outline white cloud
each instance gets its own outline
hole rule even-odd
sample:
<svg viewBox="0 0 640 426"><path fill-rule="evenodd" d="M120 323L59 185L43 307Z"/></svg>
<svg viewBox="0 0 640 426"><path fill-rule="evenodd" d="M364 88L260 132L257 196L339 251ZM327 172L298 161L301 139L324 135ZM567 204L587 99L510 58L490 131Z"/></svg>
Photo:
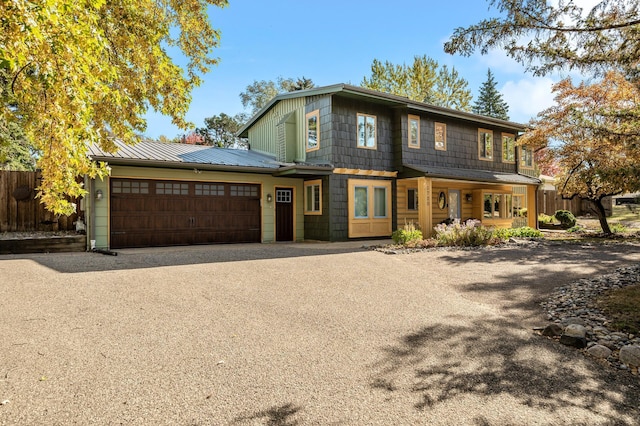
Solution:
<svg viewBox="0 0 640 426"><path fill-rule="evenodd" d="M501 90L504 99L509 106L509 113L511 121L526 123L540 112L554 104L554 96L551 90L553 85L556 81L549 77L539 78L527 77L516 81L509 81L505 83Z"/></svg>

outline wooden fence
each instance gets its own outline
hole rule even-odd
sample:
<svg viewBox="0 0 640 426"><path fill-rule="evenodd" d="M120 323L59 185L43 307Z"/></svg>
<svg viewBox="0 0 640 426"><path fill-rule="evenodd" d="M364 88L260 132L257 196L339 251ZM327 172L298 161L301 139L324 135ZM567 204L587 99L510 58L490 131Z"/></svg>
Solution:
<svg viewBox="0 0 640 426"><path fill-rule="evenodd" d="M577 197L570 200L563 199L555 190L540 190L537 192L538 208L539 212L548 215L552 215L558 210L567 210L576 216L591 215L595 215L590 202ZM612 201L611 197L606 197L603 202L607 216L610 216L612 212Z"/></svg>
<svg viewBox="0 0 640 426"><path fill-rule="evenodd" d="M77 213L70 216L58 216L46 210L39 200L35 198L35 188L40 184L40 172L8 171L0 171L0 232L60 231L72 230L76 229L74 223L77 219Z"/></svg>

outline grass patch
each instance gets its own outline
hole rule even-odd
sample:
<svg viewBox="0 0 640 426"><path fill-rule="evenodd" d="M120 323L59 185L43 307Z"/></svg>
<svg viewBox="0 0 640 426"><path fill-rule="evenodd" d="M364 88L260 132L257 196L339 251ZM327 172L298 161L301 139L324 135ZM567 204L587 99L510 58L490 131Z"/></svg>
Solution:
<svg viewBox="0 0 640 426"><path fill-rule="evenodd" d="M640 283L619 289L609 291L599 297L597 301L597 305L606 315L610 320L610 328L620 331L635 334L640 333Z"/></svg>

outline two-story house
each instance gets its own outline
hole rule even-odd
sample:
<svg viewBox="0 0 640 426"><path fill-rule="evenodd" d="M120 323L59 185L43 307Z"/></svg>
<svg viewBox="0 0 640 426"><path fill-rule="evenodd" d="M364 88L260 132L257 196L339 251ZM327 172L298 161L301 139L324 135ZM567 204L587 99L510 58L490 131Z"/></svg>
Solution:
<svg viewBox="0 0 640 426"><path fill-rule="evenodd" d="M96 247L110 248L220 242L259 242L307 240L337 241L365 237L387 237L406 222L413 221L427 234L439 223L447 219L480 219L487 227L536 226L535 194L540 181L536 180L532 152L516 146L517 135L525 130L523 125L422 103L349 85L340 84L279 95L272 100L240 130L239 136L247 138L251 149L244 151L187 145L144 142L133 147L123 146L113 155L92 147L90 153L96 161L108 161L113 171L107 181L86 182L92 194L87 203L90 237Z"/></svg>

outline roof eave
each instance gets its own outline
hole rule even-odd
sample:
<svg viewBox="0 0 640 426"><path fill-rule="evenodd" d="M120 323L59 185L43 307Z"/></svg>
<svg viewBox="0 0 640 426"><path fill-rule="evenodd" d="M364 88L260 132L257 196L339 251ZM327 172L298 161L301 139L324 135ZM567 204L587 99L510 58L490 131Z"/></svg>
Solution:
<svg viewBox="0 0 640 426"><path fill-rule="evenodd" d="M236 172L265 173L270 174L279 169L268 167L258 167L244 166L224 165L204 163L199 163L153 160L129 159L105 156L93 156L92 161L103 161L110 165L129 166L156 167L160 168L193 169L199 171L229 171Z"/></svg>

